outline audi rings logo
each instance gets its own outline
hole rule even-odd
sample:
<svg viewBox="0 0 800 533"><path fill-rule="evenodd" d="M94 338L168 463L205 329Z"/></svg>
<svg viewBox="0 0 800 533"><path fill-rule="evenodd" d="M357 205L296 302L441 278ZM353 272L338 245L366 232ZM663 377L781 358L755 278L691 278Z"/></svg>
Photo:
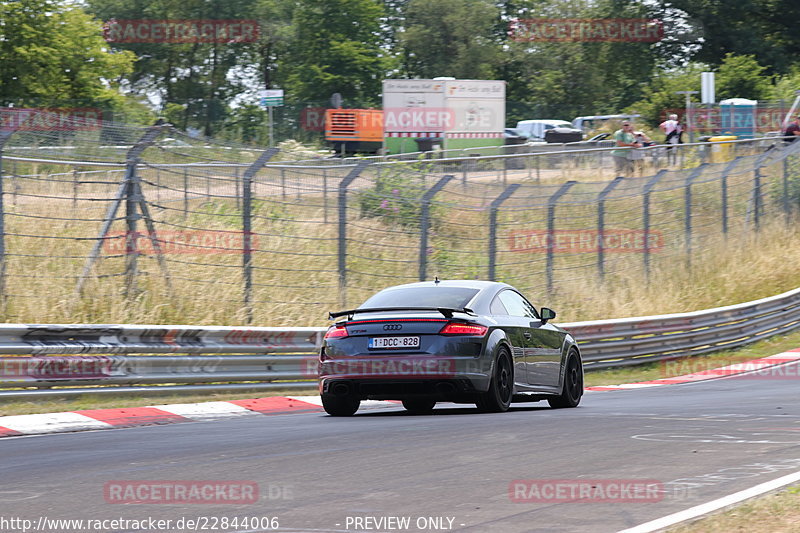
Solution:
<svg viewBox="0 0 800 533"><path fill-rule="evenodd" d="M383 326L383 330L388 331L395 331L403 329L401 324L387 324Z"/></svg>

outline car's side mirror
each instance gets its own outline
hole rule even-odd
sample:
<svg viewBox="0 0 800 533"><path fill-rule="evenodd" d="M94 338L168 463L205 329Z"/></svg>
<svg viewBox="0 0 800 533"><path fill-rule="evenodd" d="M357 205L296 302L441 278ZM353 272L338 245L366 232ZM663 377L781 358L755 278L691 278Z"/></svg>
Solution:
<svg viewBox="0 0 800 533"><path fill-rule="evenodd" d="M542 307L540 313L541 319L543 324L550 320L555 319L557 313L553 310L545 307Z"/></svg>

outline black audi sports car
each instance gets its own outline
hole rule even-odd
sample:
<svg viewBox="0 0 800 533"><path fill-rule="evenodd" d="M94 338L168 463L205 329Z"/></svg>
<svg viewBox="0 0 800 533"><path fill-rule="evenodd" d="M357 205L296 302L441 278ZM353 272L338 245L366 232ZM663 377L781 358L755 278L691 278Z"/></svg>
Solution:
<svg viewBox="0 0 800 533"><path fill-rule="evenodd" d="M579 348L571 334L549 322L557 316L553 310L543 307L539 311L515 288L505 283L467 280L441 281L437 280L394 286L380 291L357 308L328 314L331 319L343 318L327 330L320 353L319 387L324 409L332 416L351 416L357 411L362 400L401 400L406 410L421 414L430 412L437 402L475 403L482 412L505 412L512 401L547 401L554 408L578 406L583 392L583 370Z"/></svg>

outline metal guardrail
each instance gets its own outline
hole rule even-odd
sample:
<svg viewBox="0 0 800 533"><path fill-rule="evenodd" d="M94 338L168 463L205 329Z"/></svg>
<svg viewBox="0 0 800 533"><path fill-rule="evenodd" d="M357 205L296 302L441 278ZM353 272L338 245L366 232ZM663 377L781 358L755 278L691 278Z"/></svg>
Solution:
<svg viewBox="0 0 800 533"><path fill-rule="evenodd" d="M316 385L316 355L326 328L259 328L107 325L40 325L0 324L0 354L14 356L0 358L0 398L15 399L85 394L164 393L283 390L309 389ZM800 328L800 288L779 295L741 304L687 313L561 324L579 340L586 370L593 370L635 365L728 349Z"/></svg>

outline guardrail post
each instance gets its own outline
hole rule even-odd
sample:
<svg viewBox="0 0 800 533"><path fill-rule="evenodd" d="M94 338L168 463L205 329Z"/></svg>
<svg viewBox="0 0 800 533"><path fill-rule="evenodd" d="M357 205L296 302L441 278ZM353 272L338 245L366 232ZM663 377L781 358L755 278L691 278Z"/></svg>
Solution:
<svg viewBox="0 0 800 533"><path fill-rule="evenodd" d="M347 188L365 169L370 164L366 161L359 161L356 165L339 184L338 189L338 263L339 285L340 305L346 308L347 296L347 267L346 262L347 244L346 240L347 236Z"/></svg>
<svg viewBox="0 0 800 533"><path fill-rule="evenodd" d="M547 201L548 208L547 215L547 239L546 268L547 290L548 295L552 294L553 290L554 243L555 231L555 210L558 200L574 186L578 181L566 181Z"/></svg>
<svg viewBox="0 0 800 533"><path fill-rule="evenodd" d="M599 195L597 200L598 204L597 234L598 246L597 258L598 264L598 271L601 281L605 278L604 251L605 209L605 203L606 197L626 178L622 177L616 177L613 181L609 182Z"/></svg>
<svg viewBox="0 0 800 533"><path fill-rule="evenodd" d="M728 229L728 177L732 170L741 160L742 156L738 156L727 164L721 176L721 212L722 230L723 234L727 239Z"/></svg>
<svg viewBox="0 0 800 533"><path fill-rule="evenodd" d="M242 182L242 195L243 259L243 301L246 324L252 323L252 197L252 180L256 174L280 149L272 147L266 150L244 171Z"/></svg>
<svg viewBox="0 0 800 533"><path fill-rule="evenodd" d="M655 186L663 177L667 173L667 169L661 169L655 176L651 177L645 186L643 197L643 215L644 237L644 253L643 253L645 272L648 282L650 271L650 194Z"/></svg>
<svg viewBox="0 0 800 533"><path fill-rule="evenodd" d="M508 187L490 204L489 223L489 241L488 245L489 249L488 266L488 279L491 281L496 281L496 259L497 237L497 215L500 205L514 193L521 185L519 184L513 184Z"/></svg>
<svg viewBox="0 0 800 533"><path fill-rule="evenodd" d="M692 171L685 181L684 188L684 201L685 249L687 260L687 268L691 268L692 238L692 195L691 188L693 183L702 173L707 166L707 163L703 163Z"/></svg>
<svg viewBox="0 0 800 533"><path fill-rule="evenodd" d="M428 233L430 222L430 206L433 196L441 190L451 180L456 176L450 175L446 175L441 178L421 197L420 228L419 270L419 281L425 281L427 269L428 241Z"/></svg>

